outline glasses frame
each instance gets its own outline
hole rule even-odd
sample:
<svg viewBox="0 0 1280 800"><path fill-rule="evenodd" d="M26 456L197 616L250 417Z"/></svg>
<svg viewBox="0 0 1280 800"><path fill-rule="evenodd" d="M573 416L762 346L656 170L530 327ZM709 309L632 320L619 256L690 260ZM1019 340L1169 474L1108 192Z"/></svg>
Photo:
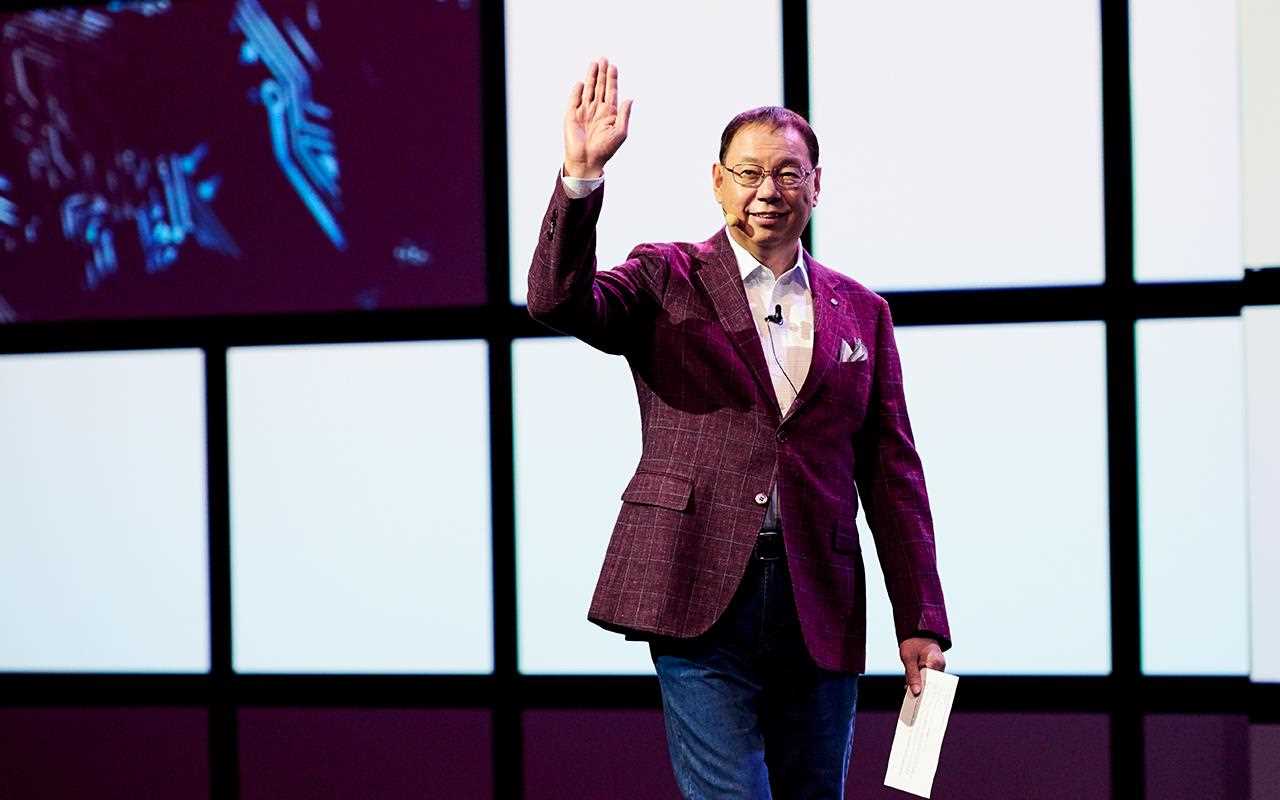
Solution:
<svg viewBox="0 0 1280 800"><path fill-rule="evenodd" d="M741 173L721 162L720 166L727 172L731 174L735 183L746 188L757 188L762 185L766 176L771 177L776 188L787 190L794 190L803 186L807 179L817 171L818 166L816 165L806 170L801 170L801 178L792 186L787 186L779 181L779 173L784 170L798 168L793 165L786 165L769 170L765 170L757 165L747 163L736 165L740 167L754 167L761 170L762 174L759 181L755 183L746 183Z"/></svg>

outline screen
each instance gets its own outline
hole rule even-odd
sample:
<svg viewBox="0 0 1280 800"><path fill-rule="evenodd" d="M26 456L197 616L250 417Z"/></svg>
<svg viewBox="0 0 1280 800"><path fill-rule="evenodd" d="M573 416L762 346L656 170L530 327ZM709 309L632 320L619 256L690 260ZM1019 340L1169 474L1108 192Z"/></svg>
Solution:
<svg viewBox="0 0 1280 800"><path fill-rule="evenodd" d="M1280 643L1275 635L1280 614L1280 582L1275 581L1280 569L1280 499L1275 489L1280 485L1280 376L1275 367L1280 357L1280 307L1249 307L1244 311L1245 331L1249 487L1250 569L1251 679L1258 682L1280 682Z"/></svg>
<svg viewBox="0 0 1280 800"><path fill-rule="evenodd" d="M586 614L614 524L621 506L621 494L634 472L641 453L640 417L634 384L625 358L603 354L572 338L518 340L513 347L518 630L519 671L526 673L653 674L648 649L588 622Z"/></svg>
<svg viewBox="0 0 1280 800"><path fill-rule="evenodd" d="M1147 674L1245 674L1248 670L1248 559L1247 548L1243 347L1240 319L1221 319L1141 320L1136 327L1138 399L1142 668Z"/></svg>
<svg viewBox="0 0 1280 800"><path fill-rule="evenodd" d="M1135 273L1139 280L1239 279L1241 275L1241 203L1238 17L1235 3L1167 2L1160 0L1133 0L1129 3L1133 145Z"/></svg>
<svg viewBox="0 0 1280 800"><path fill-rule="evenodd" d="M1280 150L1275 143L1280 140L1280 93L1276 92L1275 76L1280 73L1280 50L1274 46L1280 38L1280 6L1270 0L1243 0L1239 5L1241 19L1239 29L1241 56L1240 94L1242 109L1241 143L1242 147L1244 259L1248 266L1280 265L1280 226L1275 223L1280 216Z"/></svg>
<svg viewBox="0 0 1280 800"><path fill-rule="evenodd" d="M195 350L0 356L0 671L203 672L209 669L208 542L203 354Z"/></svg>
<svg viewBox="0 0 1280 800"><path fill-rule="evenodd" d="M822 191L812 224L815 257L878 290L1099 283L1103 276L1100 24L1097 3L996 0L960 3L887 3L874 0L809 0L809 20L812 123L822 145Z"/></svg>
<svg viewBox="0 0 1280 800"><path fill-rule="evenodd" d="M1104 326L1098 322L906 327L897 331L908 408L927 483L935 526L938 566L956 647L947 654L948 669L962 674L1106 674L1110 669L1109 544L1104 349ZM901 674L891 612L869 527L861 513L858 521L868 581L868 672ZM1010 636L1049 630L1032 648L1009 647Z"/></svg>
<svg viewBox="0 0 1280 800"><path fill-rule="evenodd" d="M335 0L206 0L199 2L115 2L94 7L0 15L0 93L5 104L0 146L0 321L172 316L480 304L485 300L481 170L478 23L470 2L382 1L374 8Z"/></svg>
<svg viewBox="0 0 1280 800"><path fill-rule="evenodd" d="M228 355L232 583L235 669L242 672L401 673L484 673L492 670L492 539L487 344L475 341L233 348Z"/></svg>

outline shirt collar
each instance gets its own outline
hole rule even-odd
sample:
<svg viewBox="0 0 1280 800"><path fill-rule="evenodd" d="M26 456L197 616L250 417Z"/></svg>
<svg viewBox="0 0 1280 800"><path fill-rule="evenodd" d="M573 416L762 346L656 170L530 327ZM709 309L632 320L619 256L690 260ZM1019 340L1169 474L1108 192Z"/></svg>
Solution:
<svg viewBox="0 0 1280 800"><path fill-rule="evenodd" d="M726 235L736 259L741 279L745 282L758 268L770 272L768 268L759 262L726 231ZM796 261L791 268L784 272L782 278L789 278L797 280L808 289L809 283L806 265L803 258L803 247L798 245Z"/></svg>

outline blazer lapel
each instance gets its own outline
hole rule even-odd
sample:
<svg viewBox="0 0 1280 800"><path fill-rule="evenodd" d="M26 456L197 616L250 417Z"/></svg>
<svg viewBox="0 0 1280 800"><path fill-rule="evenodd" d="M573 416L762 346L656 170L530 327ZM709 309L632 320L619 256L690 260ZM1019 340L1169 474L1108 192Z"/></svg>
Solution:
<svg viewBox="0 0 1280 800"><path fill-rule="evenodd" d="M694 275L709 296L718 317L742 359L747 365L768 400L767 406L776 410L777 405L765 358L740 273L725 232L722 228L715 236L700 245L699 250L700 267Z"/></svg>

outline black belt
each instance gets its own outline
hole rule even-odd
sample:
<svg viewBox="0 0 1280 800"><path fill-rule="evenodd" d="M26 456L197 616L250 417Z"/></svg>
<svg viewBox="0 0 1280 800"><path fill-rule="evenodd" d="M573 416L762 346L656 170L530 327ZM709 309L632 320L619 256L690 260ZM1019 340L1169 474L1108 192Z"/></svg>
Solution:
<svg viewBox="0 0 1280 800"><path fill-rule="evenodd" d="M761 531L758 535L752 555L753 559L764 561L773 561L783 558L785 554L782 535L780 531Z"/></svg>

